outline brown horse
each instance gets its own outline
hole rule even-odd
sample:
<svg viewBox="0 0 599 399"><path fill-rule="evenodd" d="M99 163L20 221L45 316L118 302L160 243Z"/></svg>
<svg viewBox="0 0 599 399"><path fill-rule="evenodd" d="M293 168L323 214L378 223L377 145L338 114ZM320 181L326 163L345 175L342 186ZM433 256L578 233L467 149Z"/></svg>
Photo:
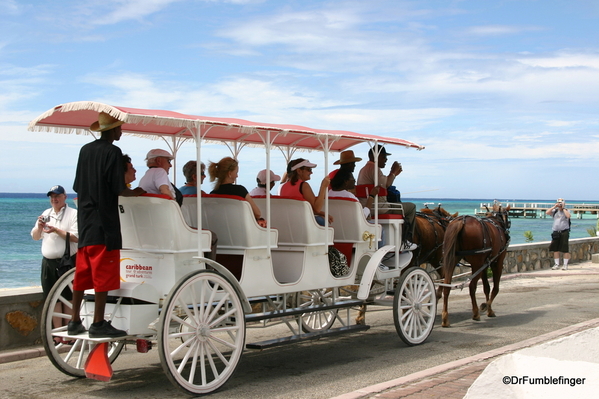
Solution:
<svg viewBox="0 0 599 399"><path fill-rule="evenodd" d="M419 246L413 252L412 266L418 266L424 263L428 263L436 269L439 269L439 273L443 273L440 267L442 259L442 247L446 228L451 220L458 216L458 212L452 215L439 205L434 209L424 208L417 212L415 220L416 225L413 238L413 242Z"/></svg>
<svg viewBox="0 0 599 399"><path fill-rule="evenodd" d="M458 212L452 215L439 205L435 209L424 208L416 213L415 222L416 223L413 241L419 247L412 251L413 255L411 266L419 266L424 263L429 263L438 273L442 280L444 276L442 265L442 248L444 239L445 231L450 221L458 216ZM442 288L439 286L436 292L437 299L441 298Z"/></svg>
<svg viewBox="0 0 599 399"><path fill-rule="evenodd" d="M500 204L495 203L492 211L484 219L472 216L461 216L450 222L446 230L443 248L443 265L445 277L444 284L450 285L455 267L458 261L463 259L470 263L472 270L471 280L469 284L469 291L472 304L473 320L480 321L480 315L475 296L478 280L482 276L486 302L479 307L482 312L486 310L488 317L496 317L491 305L499 290L499 284L503 268L503 263L510 238L509 233L510 223L508 219L509 207L502 209ZM451 286L443 286L443 295L442 327L449 327L448 312L448 298ZM487 266L491 268L493 277L493 290L489 296L490 288L486 271Z"/></svg>

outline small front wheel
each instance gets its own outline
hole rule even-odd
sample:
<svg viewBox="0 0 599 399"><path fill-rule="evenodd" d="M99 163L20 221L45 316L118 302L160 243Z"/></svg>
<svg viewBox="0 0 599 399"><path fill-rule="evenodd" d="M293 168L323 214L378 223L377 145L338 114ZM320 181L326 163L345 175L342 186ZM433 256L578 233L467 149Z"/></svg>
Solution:
<svg viewBox="0 0 599 399"><path fill-rule="evenodd" d="M301 320L302 330L309 333L328 330L334 323L336 319L338 310L336 309L326 310L301 314ZM300 292L297 295L297 306L301 308L308 308L317 306L332 305L339 295L339 292L338 288L328 288L324 289L320 289Z"/></svg>
<svg viewBox="0 0 599 399"><path fill-rule="evenodd" d="M400 276L395 291L393 311L396 330L400 337L407 345L412 346L423 343L428 337L432 331L436 314L436 306L437 304L434 284L429 274L423 269L419 267L411 267Z"/></svg>
<svg viewBox="0 0 599 399"><path fill-rule="evenodd" d="M182 278L172 289L161 311L158 345L161 362L167 376L172 383L187 393L195 395L209 393L219 388L232 376L241 357L245 343L245 317L240 295L226 277L213 270L198 270Z"/></svg>

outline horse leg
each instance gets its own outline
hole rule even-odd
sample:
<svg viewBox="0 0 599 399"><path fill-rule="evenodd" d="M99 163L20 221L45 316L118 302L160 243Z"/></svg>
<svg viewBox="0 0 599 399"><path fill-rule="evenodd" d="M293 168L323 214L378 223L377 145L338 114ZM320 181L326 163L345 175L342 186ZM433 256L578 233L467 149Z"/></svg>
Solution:
<svg viewBox="0 0 599 399"><path fill-rule="evenodd" d="M487 313L488 317L496 317L496 315L492 309L491 305L494 299L499 291L499 285L503 267L503 256L501 256L497 263L492 267L493 275L493 289L490 298L487 303L488 307Z"/></svg>
<svg viewBox="0 0 599 399"><path fill-rule="evenodd" d="M480 312L483 314L487 312L488 305L489 301L490 287L487 274L487 270L486 270L481 273L482 275L483 289L485 296L485 302L481 303L480 308Z"/></svg>
<svg viewBox="0 0 599 399"><path fill-rule="evenodd" d="M472 319L476 321L480 321L480 315L476 299L476 292L479 276L478 276L473 279L472 280L469 285L469 291L471 299L473 316ZM472 266L472 273L475 273L476 270L473 264Z"/></svg>
<svg viewBox="0 0 599 399"><path fill-rule="evenodd" d="M442 288L443 294L443 300L442 321L442 327L449 327L450 325L448 317L448 299L451 287L440 287L441 290ZM451 281L447 282L446 278L445 283L450 285Z"/></svg>

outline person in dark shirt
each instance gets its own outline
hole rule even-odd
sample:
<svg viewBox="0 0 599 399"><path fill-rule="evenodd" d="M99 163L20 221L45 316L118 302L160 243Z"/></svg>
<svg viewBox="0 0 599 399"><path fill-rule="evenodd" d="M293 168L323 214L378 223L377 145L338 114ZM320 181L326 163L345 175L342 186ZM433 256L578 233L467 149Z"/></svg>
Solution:
<svg viewBox="0 0 599 399"><path fill-rule="evenodd" d="M237 161L230 157L225 157L217 163L210 162L208 169L210 177L210 181L216 181L214 188L210 194L217 194L238 196L249 202L257 222L260 226L265 227L267 226L266 222L261 216L261 212L259 208L254 202L245 187L241 185L234 184L238 176L239 167Z"/></svg>
<svg viewBox="0 0 599 399"><path fill-rule="evenodd" d="M77 261L73 287L73 314L68 326L68 335L76 335L87 331L80 320L80 310L84 289L95 289L95 303L94 318L89 330L89 338L117 337L126 335L126 332L115 328L104 319L106 299L108 291L120 288L120 250L122 246L118 208L118 196L137 196L146 192L140 188L133 190L128 189L125 182L123 155L120 149L111 143L120 139L122 122L103 112L99 116L98 121L91 125L90 130L101 132L101 138L83 146L80 151L73 188L78 196L78 212L79 234Z"/></svg>

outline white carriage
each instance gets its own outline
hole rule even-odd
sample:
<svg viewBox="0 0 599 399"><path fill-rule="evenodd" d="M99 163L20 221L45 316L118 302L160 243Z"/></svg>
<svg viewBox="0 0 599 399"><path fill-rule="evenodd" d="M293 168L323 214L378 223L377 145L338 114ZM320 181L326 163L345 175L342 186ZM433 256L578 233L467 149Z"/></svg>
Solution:
<svg viewBox="0 0 599 399"><path fill-rule="evenodd" d="M169 379L185 392L193 394L209 393L220 387L232 376L244 349L259 348L369 328L365 323L355 324L348 310L369 303L392 304L396 330L405 344L414 345L424 342L432 330L436 313L436 300L433 282L424 269L409 266L412 256L410 251L401 251L401 232L403 221L400 216L384 218L375 212L373 220L366 220L359 202L329 198L324 209L336 219L333 225L318 226L308 202L269 195L255 199L268 223L267 229L258 225L247 202L238 198L214 195L184 198L183 207L160 196L121 197L119 205L123 240L121 255L121 289L109 293L106 317L117 328L128 331L128 336L117 340L88 338L87 334L68 336L65 327L53 327L53 319L70 320L68 312L56 311L58 302L70 307L69 295L74 273L68 272L51 291L43 311L42 334L47 354L56 367L67 374L81 377L94 375L87 357L97 343L108 343L107 359L114 362L125 342L138 342L138 350L143 351L147 342L156 341L162 365ZM422 149L418 145L404 140L339 131L326 131L297 126L262 124L236 119L210 118L163 111L126 108L91 102L76 102L56 106L30 123L30 130L89 133L88 128L101 111L125 122L122 128L125 134L171 138L174 150L187 138L195 141L199 161L203 141L227 143L236 150L247 144L264 146L266 168L270 170L270 150L280 148L290 157L295 149L322 150L327 165L329 152L339 152L359 143L398 145ZM246 343L246 324L267 326L275 319L288 325L289 335L269 341ZM336 246L348 259L349 273L335 277L330 271L328 253L329 246ZM87 329L93 318L93 291L86 292L81 315ZM218 235L217 259L213 262L202 255L210 250L211 230ZM54 340L59 338L68 343L55 345Z"/></svg>

